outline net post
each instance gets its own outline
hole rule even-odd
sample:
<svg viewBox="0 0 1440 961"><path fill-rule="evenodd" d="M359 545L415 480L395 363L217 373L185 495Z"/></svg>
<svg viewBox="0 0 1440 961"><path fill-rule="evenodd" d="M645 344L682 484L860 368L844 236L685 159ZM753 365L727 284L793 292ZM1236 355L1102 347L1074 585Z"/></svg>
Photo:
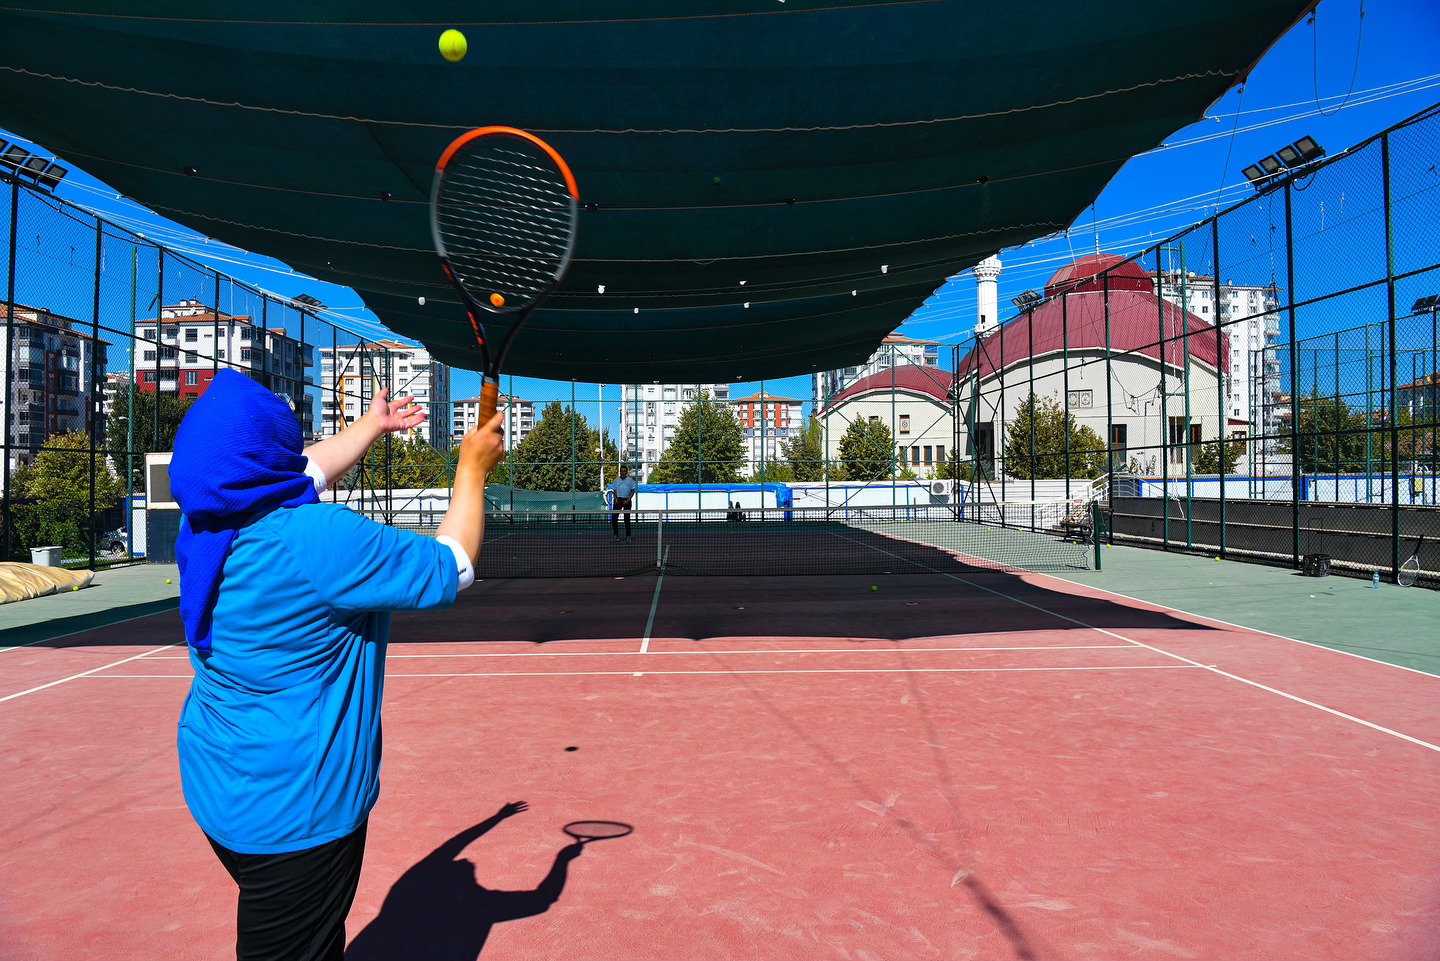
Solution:
<svg viewBox="0 0 1440 961"><path fill-rule="evenodd" d="M1101 511L1098 498L1091 501L1091 526L1095 569L1098 571L1102 570L1102 548L1100 534L1100 525Z"/></svg>
<svg viewBox="0 0 1440 961"><path fill-rule="evenodd" d="M663 530L664 510L663 508L657 513L656 520L656 561L655 561L657 572L664 574L663 553Z"/></svg>

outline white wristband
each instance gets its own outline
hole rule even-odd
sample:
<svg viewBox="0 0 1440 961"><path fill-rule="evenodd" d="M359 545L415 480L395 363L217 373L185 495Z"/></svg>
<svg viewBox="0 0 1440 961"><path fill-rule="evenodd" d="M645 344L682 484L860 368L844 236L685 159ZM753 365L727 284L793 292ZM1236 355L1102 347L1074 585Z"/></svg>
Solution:
<svg viewBox="0 0 1440 961"><path fill-rule="evenodd" d="M303 472L312 479L317 494L324 494L328 487L328 481L324 472L312 459L306 458L306 466Z"/></svg>
<svg viewBox="0 0 1440 961"><path fill-rule="evenodd" d="M458 573L458 590L464 590L473 584L475 580L475 571L468 555L460 544L449 536L441 535L436 538L437 542L449 547L455 557Z"/></svg>

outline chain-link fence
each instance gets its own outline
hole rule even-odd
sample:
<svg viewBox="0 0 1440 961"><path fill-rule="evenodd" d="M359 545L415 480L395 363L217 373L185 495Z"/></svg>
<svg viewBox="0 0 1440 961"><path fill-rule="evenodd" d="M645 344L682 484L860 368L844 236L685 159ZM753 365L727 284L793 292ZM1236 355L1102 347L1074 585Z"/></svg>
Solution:
<svg viewBox="0 0 1440 961"><path fill-rule="evenodd" d="M451 437L448 371L402 343L362 335L322 318L319 300L277 298L54 197L28 181L0 178L0 317L4 322L3 406L5 413L3 491L3 558L95 566L142 556L155 560L172 560L179 513L170 502L164 460L183 414L222 368L240 371L272 390L293 407L308 443L337 432L364 413L380 389L417 396L428 409L428 423L411 437L391 436L327 495L381 515L405 509L403 488L449 487Z"/></svg>
<svg viewBox="0 0 1440 961"><path fill-rule="evenodd" d="M1064 478L1071 488L1091 478L1108 511L1109 536L1115 541L1396 580L1407 566L1418 582L1440 585L1440 483L1437 479L1437 394L1440 390L1440 242L1440 179L1434 163L1440 138L1440 108L1432 108L1340 155L1295 169L1259 188L1254 198L1135 255L1083 257L1051 278L1044 291L1017 300L1021 311L1004 324L978 333L959 349L956 409L963 422L962 466L976 482L991 476L1008 488Z"/></svg>
<svg viewBox="0 0 1440 961"><path fill-rule="evenodd" d="M1082 256L1015 300L1018 310L1001 324L991 315L957 345L890 337L864 364L777 383L684 384L658 369L651 384L603 385L505 379L501 390L508 452L486 491L492 507L512 516L603 511L620 468L642 485L636 509L708 511L723 521L750 511L885 509L1038 530L1062 539L1091 536L1093 502L1112 541L1392 579L1410 562L1419 582L1440 585L1440 252L1435 225L1440 222L1440 107L1432 108L1337 156L1283 171L1247 201L1137 254ZM168 450L182 412L221 367L242 370L292 402L308 438L330 436L364 413L380 388L419 395L429 409L428 427L413 437L389 437L331 494L386 522L433 529L448 504L453 444L478 418L479 398L452 396L448 371L396 340L365 337L322 318L318 304L270 296L59 201L32 184L7 179L0 193L6 272L0 306L6 317L4 550L11 559L52 544L89 564L137 552L138 506L147 506L152 558L161 557L175 513L156 515L161 491L147 491L146 454Z"/></svg>

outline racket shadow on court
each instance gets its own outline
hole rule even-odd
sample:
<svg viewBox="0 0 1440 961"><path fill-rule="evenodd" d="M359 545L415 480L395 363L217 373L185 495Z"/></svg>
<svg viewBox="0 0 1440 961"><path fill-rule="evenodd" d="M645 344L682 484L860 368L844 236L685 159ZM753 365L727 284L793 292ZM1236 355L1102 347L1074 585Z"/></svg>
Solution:
<svg viewBox="0 0 1440 961"><path fill-rule="evenodd" d="M399 958L438 961L474 961L479 957L495 924L542 914L558 901L566 883L569 866L597 836L582 836L568 830L575 841L559 850L548 873L533 890L503 891L489 889L477 882L474 862L460 857L465 848L505 820L528 809L525 802L509 802L489 818L453 836L404 873L391 888L377 917L356 935L344 954L347 961L391 961ZM629 825L616 825L612 838L629 834Z"/></svg>

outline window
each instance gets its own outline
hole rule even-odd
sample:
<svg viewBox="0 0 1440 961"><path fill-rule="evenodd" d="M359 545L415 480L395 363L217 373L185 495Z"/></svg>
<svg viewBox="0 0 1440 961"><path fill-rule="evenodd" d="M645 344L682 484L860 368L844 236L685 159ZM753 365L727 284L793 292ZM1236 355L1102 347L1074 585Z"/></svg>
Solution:
<svg viewBox="0 0 1440 961"><path fill-rule="evenodd" d="M1067 404L1070 409L1083 408L1089 408L1093 406L1093 390L1073 390L1068 392L1067 397Z"/></svg>
<svg viewBox="0 0 1440 961"><path fill-rule="evenodd" d="M160 359L174 361L177 357L177 348L162 346L160 349Z"/></svg>
<svg viewBox="0 0 1440 961"><path fill-rule="evenodd" d="M193 343L197 341L198 337L198 328L186 328L184 332L184 338L186 342Z"/></svg>
<svg viewBox="0 0 1440 961"><path fill-rule="evenodd" d="M928 465L932 464L932 446L926 445L924 448L924 463Z"/></svg>
<svg viewBox="0 0 1440 961"><path fill-rule="evenodd" d="M920 449L917 445L910 448L911 458L911 463L919 465L920 460Z"/></svg>
<svg viewBox="0 0 1440 961"><path fill-rule="evenodd" d="M1127 443L1128 425L1123 423L1111 424L1110 437L1110 444L1112 455L1112 464L1118 467L1126 465L1128 458L1128 447Z"/></svg>
<svg viewBox="0 0 1440 961"><path fill-rule="evenodd" d="M194 364L198 362L198 357L196 352L188 351L185 354L185 362L189 364Z"/></svg>
<svg viewBox="0 0 1440 961"><path fill-rule="evenodd" d="M198 372L194 371L187 371L185 375L185 382L187 386L198 386Z"/></svg>
<svg viewBox="0 0 1440 961"><path fill-rule="evenodd" d="M156 350L146 350L144 353L144 360L152 362L156 360Z"/></svg>
<svg viewBox="0 0 1440 961"><path fill-rule="evenodd" d="M899 415L899 433L902 435L908 435L910 432L910 415L906 414Z"/></svg>
<svg viewBox="0 0 1440 961"><path fill-rule="evenodd" d="M242 348L241 353L241 362L249 362L252 358L252 348Z"/></svg>
<svg viewBox="0 0 1440 961"><path fill-rule="evenodd" d="M944 445L938 445L936 448L936 461L943 464L945 461L945 449Z"/></svg>

